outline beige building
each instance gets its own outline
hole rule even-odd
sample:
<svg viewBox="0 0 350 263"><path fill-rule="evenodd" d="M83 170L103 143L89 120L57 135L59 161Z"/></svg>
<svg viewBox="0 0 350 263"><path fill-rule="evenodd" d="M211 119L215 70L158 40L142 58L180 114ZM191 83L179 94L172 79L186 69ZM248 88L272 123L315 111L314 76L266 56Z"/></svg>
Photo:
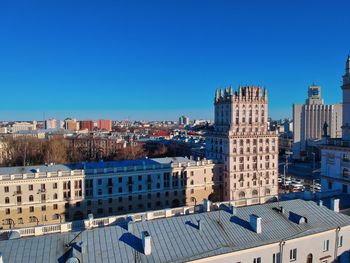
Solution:
<svg viewBox="0 0 350 263"><path fill-rule="evenodd" d="M277 180L278 172L278 144L277 131L268 131L268 102L267 91L259 87L252 87L239 87L238 91L233 92L232 87L216 93L214 102L215 110L215 119L214 130L208 133L206 141L207 149L207 158L217 160L224 164L223 195L223 200L240 200L241 204L244 205L263 203L277 196L278 192L278 184Z"/></svg>
<svg viewBox="0 0 350 263"><path fill-rule="evenodd" d="M313 85L308 88L308 98L304 104L293 104L293 130L294 134L293 143L293 159L300 159L307 156L307 152L308 142L318 140L326 135L333 138L341 138L342 130L341 131L342 123L342 104L325 105L321 95L321 87L319 86ZM326 125L326 134L325 134L325 123Z"/></svg>
<svg viewBox="0 0 350 263"><path fill-rule="evenodd" d="M36 125L37 125L36 121L32 121L34 122L15 122L15 123L11 125L10 129L9 129L11 133L15 133L19 131L31 131L36 130Z"/></svg>
<svg viewBox="0 0 350 263"><path fill-rule="evenodd" d="M210 160L192 160L181 157L175 158L165 158L112 162L88 163L76 165L58 165L23 167L14 167L0 168L0 215L1 223L3 228L32 226L39 224L50 224L87 218L88 214L92 214L97 217L141 211L195 204L201 202L205 199L220 200L220 185L222 166Z"/></svg>

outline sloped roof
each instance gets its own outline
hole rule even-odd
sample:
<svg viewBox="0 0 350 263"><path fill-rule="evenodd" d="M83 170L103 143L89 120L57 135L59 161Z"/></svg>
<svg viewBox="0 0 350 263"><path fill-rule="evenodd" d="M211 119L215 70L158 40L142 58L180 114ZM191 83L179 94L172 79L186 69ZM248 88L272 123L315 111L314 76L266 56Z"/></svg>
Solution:
<svg viewBox="0 0 350 263"><path fill-rule="evenodd" d="M134 223L130 232L120 226L112 226L83 231L75 242L83 241L86 246L86 250L82 255L83 262L134 262L136 252L141 262L183 262L231 252L309 235L348 225L350 225L350 217L332 211L325 207L321 207L312 201L292 200L278 203L286 209L284 215L272 209L279 204L274 203L238 208L235 216L223 210L147 221ZM25 238L14 240L0 241L0 250L5 262L57 262L66 252L65 244L76 236L77 232L55 234L39 237ZM141 246L141 231L148 231L152 239L152 253L148 257L143 254ZM256 214L262 218L262 233L258 234L252 231L249 224L249 214ZM307 217L307 223L297 224L288 220L289 211ZM201 220L201 231L197 227L197 220Z"/></svg>

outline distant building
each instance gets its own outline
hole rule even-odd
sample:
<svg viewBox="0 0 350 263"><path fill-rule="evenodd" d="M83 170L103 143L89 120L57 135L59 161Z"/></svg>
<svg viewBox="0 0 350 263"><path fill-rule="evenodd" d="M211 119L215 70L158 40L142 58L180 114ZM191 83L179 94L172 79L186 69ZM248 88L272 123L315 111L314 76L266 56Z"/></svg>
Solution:
<svg viewBox="0 0 350 263"><path fill-rule="evenodd" d="M109 131L107 132L112 131L112 121L110 120L98 120L97 123L97 128L100 130Z"/></svg>
<svg viewBox="0 0 350 263"><path fill-rule="evenodd" d="M190 121L188 117L186 116L181 116L179 119L179 125L184 125L185 126L190 124Z"/></svg>
<svg viewBox="0 0 350 263"><path fill-rule="evenodd" d="M321 95L321 87L319 86L313 85L308 88L308 97L306 100L305 104L294 104L293 107L293 159L300 159L307 156L307 152L308 142L312 141L319 140L326 135L332 138L341 138L342 114L342 104L325 105ZM327 134L324 134L324 127L326 126Z"/></svg>
<svg viewBox="0 0 350 263"><path fill-rule="evenodd" d="M58 128L58 123L56 119L52 118L51 119L45 120L45 127L43 128L48 129L54 129Z"/></svg>
<svg viewBox="0 0 350 263"><path fill-rule="evenodd" d="M10 131L13 133L15 133L19 131L29 131L36 130L36 121L32 121L34 122L16 122L10 127Z"/></svg>
<svg viewBox="0 0 350 263"><path fill-rule="evenodd" d="M64 127L66 130L75 131L79 130L79 121L78 123L76 119L74 119L68 118L64 120Z"/></svg>
<svg viewBox="0 0 350 263"><path fill-rule="evenodd" d="M238 91L233 92L232 87L228 89L217 91L214 99L215 113L214 129L207 134L206 143L207 158L219 161L224 164L223 185L224 200L238 200L245 205L263 203L275 198L278 194L278 144L277 131L268 131L268 103L267 90L260 87L239 87Z"/></svg>
<svg viewBox="0 0 350 263"><path fill-rule="evenodd" d="M84 130L93 131L94 129L94 122L91 120L82 120L84 121L79 121L80 130Z"/></svg>

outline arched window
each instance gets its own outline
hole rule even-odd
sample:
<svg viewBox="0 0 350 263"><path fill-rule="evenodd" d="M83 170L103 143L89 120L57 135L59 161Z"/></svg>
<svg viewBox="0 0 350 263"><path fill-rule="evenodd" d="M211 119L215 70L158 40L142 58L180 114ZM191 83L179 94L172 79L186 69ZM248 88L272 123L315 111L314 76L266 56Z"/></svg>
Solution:
<svg viewBox="0 0 350 263"><path fill-rule="evenodd" d="M56 192L53 196L53 199L57 199L58 197L57 193Z"/></svg>
<svg viewBox="0 0 350 263"><path fill-rule="evenodd" d="M349 170L346 168L344 168L343 171L343 177L347 177L348 179L349 175Z"/></svg>
<svg viewBox="0 0 350 263"><path fill-rule="evenodd" d="M266 189L266 191L265 189L266 195L270 195L271 191L270 189Z"/></svg>
<svg viewBox="0 0 350 263"><path fill-rule="evenodd" d="M245 198L245 192L241 191L239 194L239 198L241 199Z"/></svg>
<svg viewBox="0 0 350 263"><path fill-rule="evenodd" d="M257 190L253 190L252 192L252 196L257 196L258 195L258 191Z"/></svg>
<svg viewBox="0 0 350 263"><path fill-rule="evenodd" d="M29 195L29 201L32 202L34 201L33 195Z"/></svg>

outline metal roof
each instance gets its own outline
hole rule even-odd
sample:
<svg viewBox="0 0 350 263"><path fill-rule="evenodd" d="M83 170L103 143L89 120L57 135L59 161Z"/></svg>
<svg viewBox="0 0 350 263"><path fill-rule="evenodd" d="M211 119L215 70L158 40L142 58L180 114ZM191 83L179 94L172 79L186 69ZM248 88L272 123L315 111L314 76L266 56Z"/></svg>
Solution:
<svg viewBox="0 0 350 263"><path fill-rule="evenodd" d="M135 258L139 258L139 262L183 262L245 249L300 237L350 225L350 217L332 211L325 207L321 207L312 201L292 200L278 203L274 203L238 208L235 216L224 210L138 222L134 222L129 232L124 227L117 225L92 229L83 231L75 241L79 244L82 240L86 247L80 255L83 262L135 262ZM5 262L66 262L67 249L64 245L74 238L78 232L63 233L37 237L0 241L0 250ZM144 255L142 250L141 231L147 231L151 235L152 253L148 256ZM262 218L262 233L258 234L252 231L249 222L249 214L255 214ZM299 224L293 222L287 218L290 211L303 216L307 218L307 223ZM283 206L286 213L282 214L272 208L278 205ZM201 220L201 231L197 226L197 220Z"/></svg>
<svg viewBox="0 0 350 263"><path fill-rule="evenodd" d="M0 167L0 175L11 174L34 173L38 168L40 172L52 172L72 170L89 169L98 169L120 167L140 166L145 165L157 165L175 163L185 163L189 162L193 163L194 161L189 159L185 157L167 157L163 158L143 159L137 160L113 161L91 162L75 164L71 164L63 165L65 164L43 165L28 166L8 167Z"/></svg>

